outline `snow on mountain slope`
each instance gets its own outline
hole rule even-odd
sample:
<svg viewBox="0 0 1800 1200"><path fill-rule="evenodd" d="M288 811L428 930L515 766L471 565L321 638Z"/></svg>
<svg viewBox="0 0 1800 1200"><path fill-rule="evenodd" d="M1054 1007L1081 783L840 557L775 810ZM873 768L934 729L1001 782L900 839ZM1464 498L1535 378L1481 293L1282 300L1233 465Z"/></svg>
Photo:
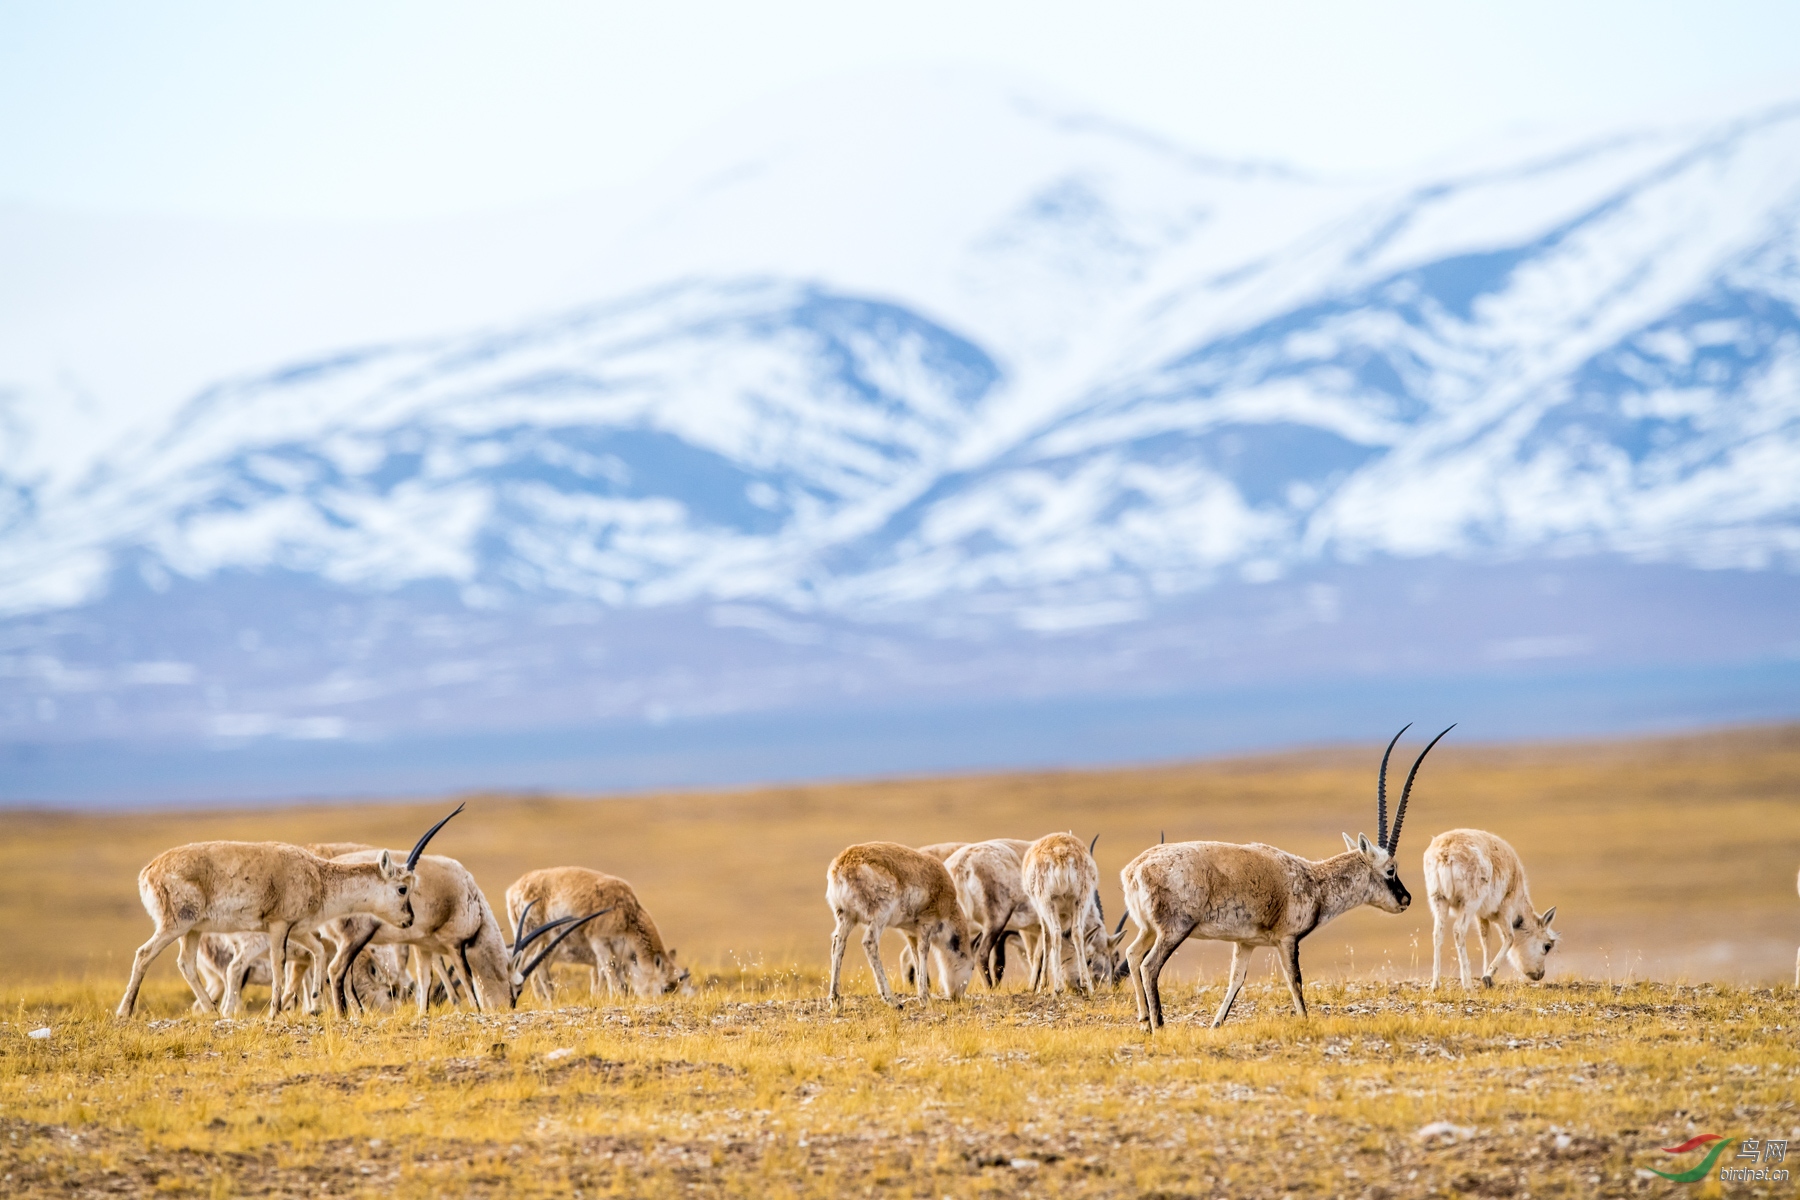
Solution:
<svg viewBox="0 0 1800 1200"><path fill-rule="evenodd" d="M999 373L981 349L896 307L787 284L683 285L500 334L355 352L216 387L195 402L172 430L0 544L17 606L32 604L32 588L75 571L105 572L109 548L139 546L162 568L195 579L228 569L308 571L338 583L378 590L432 577L457 581L476 604L497 589L574 594L626 605L745 593L804 602L809 551L883 515L883 496L927 484Z"/></svg>
<svg viewBox="0 0 1800 1200"><path fill-rule="evenodd" d="M1368 206L1240 274L1192 281L1151 302L1136 339L1067 412L985 465L944 483L859 551L874 568L844 582L841 595L860 604L900 604L987 589L1036 595L1031 621L1129 620L1147 599L1200 587L1227 569L1265 578L1305 561L1445 554L1468 557L1603 553L1714 566L1793 568L1800 556L1800 138L1800 109L1786 108L1692 137L1631 138L1510 171L1435 182ZM1059 594L1062 616L1040 605Z"/></svg>
<svg viewBox="0 0 1800 1200"><path fill-rule="evenodd" d="M1800 209L1800 109L1778 109L1717 128L1616 137L1525 162L1382 189L1326 185L1279 170L1209 161L1016 90L952 81L876 81L859 91L778 101L695 149L581 256L601 303L436 338L392 341L242 374L206 389L165 432L103 455L77 477L0 466L0 611L39 612L93 600L126 564L147 578L281 570L368 592L449 580L470 605L573 596L626 607L737 599L863 618L979 611L1039 631L1127 620L1227 576L1268 579L1307 563L1399 556L1606 553L1705 565L1792 567L1800 502L1796 214ZM13 443L29 441L34 410L14 397Z"/></svg>

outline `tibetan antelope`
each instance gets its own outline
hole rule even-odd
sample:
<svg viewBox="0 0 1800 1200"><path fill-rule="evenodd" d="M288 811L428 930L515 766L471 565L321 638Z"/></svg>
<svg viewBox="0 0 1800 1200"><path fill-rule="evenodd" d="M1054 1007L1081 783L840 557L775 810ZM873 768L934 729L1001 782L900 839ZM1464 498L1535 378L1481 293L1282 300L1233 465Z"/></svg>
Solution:
<svg viewBox="0 0 1800 1200"><path fill-rule="evenodd" d="M199 932L263 932L269 935L271 995L267 1016L272 1021L282 1010L286 944L291 929L309 930L345 914L368 913L402 929L413 922L410 891L415 880L413 866L433 835L451 818L445 817L424 834L403 864L384 851L372 861L355 863L322 858L299 847L280 843L204 842L174 848L153 859L139 874L139 896L156 924L155 934L136 951L128 986L116 1012L121 1018L132 1015L145 972L162 951L179 940L178 968L206 1012L214 1009L195 967Z"/></svg>
<svg viewBox="0 0 1800 1200"><path fill-rule="evenodd" d="M1464 989L1472 987L1466 939L1472 925L1481 948L1483 964L1482 985L1492 987L1494 972L1506 957L1521 974L1534 981L1544 978L1546 957L1560 938L1550 926L1556 911L1554 906L1539 915L1532 906L1523 864L1513 847L1495 834L1475 829L1456 829L1437 834L1423 854L1423 870L1426 892L1434 920L1432 989L1439 987L1445 934L1453 935ZM1490 925L1498 932L1498 943L1491 959L1487 954L1486 933Z"/></svg>
<svg viewBox="0 0 1800 1200"><path fill-rule="evenodd" d="M1234 943L1230 980L1211 1026L1223 1024L1243 983L1255 947L1273 946L1298 1014L1306 1016L1299 956L1300 941L1339 915L1366 904L1392 914L1406 910L1412 898L1398 876L1395 855L1410 794L1422 761L1448 728L1431 741L1412 766L1389 831L1387 825L1386 770L1398 733L1384 752L1378 782L1378 842L1344 836L1347 852L1316 862L1261 843L1245 845L1201 841L1155 845L1140 854L1121 873L1128 912L1139 931L1127 955L1139 1022L1152 1030L1164 1024L1159 987L1160 972L1174 950L1190 936Z"/></svg>
<svg viewBox="0 0 1800 1200"><path fill-rule="evenodd" d="M246 985L266 983L268 946L267 935L259 933L209 933L202 936L196 965L209 994L219 991L214 998L223 1014L230 1017L242 1011L241 989ZM313 930L295 929L289 933L289 945L303 953L288 958L285 991L291 1001L299 1001L310 1015L320 1012L327 954ZM328 860L350 852L372 849L363 843L340 842L332 843L301 843L300 848ZM296 980L297 966L306 963L303 987Z"/></svg>
<svg viewBox="0 0 1800 1200"><path fill-rule="evenodd" d="M459 987L479 1011L492 1012L514 1008L528 976L519 961L531 939L576 921L574 916L542 926L528 936L519 930L510 948L497 919L471 873L455 859L430 854L417 860L413 903L415 919L406 929L367 916L349 916L333 922L322 931L336 947L327 971L328 991L335 1012L345 1012L345 988L350 966L367 945L402 945L409 948L417 1009L422 1016L428 1009L434 974L441 975L447 994L454 997ZM345 862L367 860L383 851L360 851L338 859Z"/></svg>
<svg viewBox="0 0 1800 1200"><path fill-rule="evenodd" d="M833 1005L839 1003L842 962L851 929L864 925L862 942L881 997L886 1002L899 1008L900 1002L891 989L880 957L880 938L885 929L896 928L906 937L917 965L916 988L921 1001L928 1000L929 962L935 953L945 998L960 999L975 969L973 931L956 898L956 890L943 863L931 856L897 843L874 842L848 846L828 867L826 900L835 917L828 998Z"/></svg>
<svg viewBox="0 0 1800 1200"><path fill-rule="evenodd" d="M1021 861L1021 882L1042 929L1042 946L1035 963L1033 986L1048 978L1052 993L1068 989L1067 969L1062 943L1068 937L1078 984L1086 995L1094 992L1094 949L1104 949L1107 981L1116 981L1116 973L1110 969L1114 951L1123 932L1123 919L1118 933L1108 936L1099 904L1097 865L1092 855L1093 842L1085 849L1072 833L1052 833L1029 845Z"/></svg>
<svg viewBox="0 0 1800 1200"><path fill-rule="evenodd" d="M537 905L540 919L555 919L605 909L612 915L594 922L564 946L557 960L590 966L590 995L598 997L603 983L608 994L622 994L628 987L638 996L647 998L691 989L688 971L677 963L675 949L665 947L658 928L626 880L582 867L557 867L528 872L506 890L508 919L517 922L531 905ZM547 970L533 980L540 997L552 1000L555 988Z"/></svg>
<svg viewBox="0 0 1800 1200"><path fill-rule="evenodd" d="M970 843L948 841L929 844L918 847L919 851L946 863L952 854ZM899 969L907 985L912 987L916 978L916 966L913 960L910 943L902 944L898 959Z"/></svg>
<svg viewBox="0 0 1800 1200"><path fill-rule="evenodd" d="M1005 943L1009 934L1017 934L1026 947L1027 959L1031 962L1039 929L1037 918L1023 889L1021 852L1006 840L997 839L963 845L945 860L959 903L975 929L973 949L987 987L998 988L1005 969Z"/></svg>

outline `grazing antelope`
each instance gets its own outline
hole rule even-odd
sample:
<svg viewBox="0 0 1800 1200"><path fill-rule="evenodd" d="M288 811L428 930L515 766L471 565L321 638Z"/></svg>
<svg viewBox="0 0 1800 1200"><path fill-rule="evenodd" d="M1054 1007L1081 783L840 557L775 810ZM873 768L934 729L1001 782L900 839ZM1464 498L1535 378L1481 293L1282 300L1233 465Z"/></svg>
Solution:
<svg viewBox="0 0 1800 1200"><path fill-rule="evenodd" d="M1546 957L1560 938L1550 925L1556 911L1554 906L1540 914L1533 909L1523 864L1513 847L1497 835L1476 829L1455 829L1438 834L1429 844L1422 859L1425 886L1434 921L1432 989L1438 988L1445 935L1453 932L1463 988L1472 988L1466 940L1472 924L1482 951L1482 985L1493 987L1493 975L1505 956L1521 974L1534 981L1544 978ZM1498 944L1492 958L1487 955L1486 930L1490 925L1498 932Z"/></svg>
<svg viewBox="0 0 1800 1200"><path fill-rule="evenodd" d="M949 856L945 864L955 887L958 901L976 929L973 949L988 988L998 988L1005 970L1005 944L1009 934L1016 934L1025 946L1028 962L1034 962L1041 926L1022 884L1022 848L1031 844L1002 838L964 845Z"/></svg>
<svg viewBox="0 0 1800 1200"><path fill-rule="evenodd" d="M1396 810L1392 830L1387 828L1386 770L1398 733L1384 752L1378 782L1378 840L1374 845L1362 834L1354 842L1345 834L1346 852L1321 861L1309 860L1261 843L1245 845L1202 841L1156 845L1139 854L1121 873L1128 912L1139 931L1127 955L1139 1021L1151 1030L1163 1026L1159 974L1172 952L1190 936L1234 943L1229 985L1211 1026L1223 1024L1243 983L1252 951L1259 946L1274 947L1298 1014L1307 1016L1298 954L1301 940L1339 915L1365 904L1393 914L1406 910L1412 898L1398 876L1394 857L1411 790L1421 764L1448 728L1430 742L1412 766Z"/></svg>
<svg viewBox="0 0 1800 1200"><path fill-rule="evenodd" d="M1042 928L1042 945L1034 972L1034 988L1047 973L1052 994L1068 989L1067 970L1061 944L1065 937L1072 941L1077 982L1085 994L1093 993L1095 972L1089 945L1096 939L1107 945L1109 963L1119 935L1109 940L1098 905L1098 869L1091 852L1098 836L1084 849L1072 833L1052 833L1029 845L1020 863L1023 887Z"/></svg>
<svg viewBox="0 0 1800 1200"><path fill-rule="evenodd" d="M826 899L835 917L828 1000L839 1004L842 961L850 932L857 925L864 926L863 945L881 997L889 1005L901 1006L890 986L880 958L880 937L887 928L897 928L906 937L919 968L915 980L920 1001L928 1000L929 962L935 951L945 998L960 999L975 968L973 930L957 901L955 887L944 864L930 855L889 841L851 845L834 858L828 869Z"/></svg>
<svg viewBox="0 0 1800 1200"><path fill-rule="evenodd" d="M969 843L951 841L929 844L918 847L919 851L946 863L950 856ZM902 945L898 958L899 968L906 983L909 987L914 984L916 976L916 966L913 960L910 943Z"/></svg>
<svg viewBox="0 0 1800 1200"><path fill-rule="evenodd" d="M628 986L639 997L648 998L690 988L688 971L677 963L675 949L665 947L658 928L626 880L583 867L557 867L528 872L506 890L506 907L510 919L518 922L529 907L537 904L540 917L553 920L605 908L612 914L607 920L594 922L562 948L560 960L590 966L590 995L598 997L604 982L607 994L622 994ZM545 1000L553 999L554 985L547 971L534 979L534 987Z"/></svg>
<svg viewBox="0 0 1800 1200"><path fill-rule="evenodd" d="M204 842L178 847L155 857L139 874L139 896L156 924L154 935L136 951L128 986L116 1012L121 1018L132 1015L145 972L162 951L179 940L178 968L206 1012L214 1009L195 968L199 932L263 932L269 935L271 997L267 1015L272 1021L282 1009L286 943L293 928L308 930L343 915L368 912L402 929L414 920L409 893L414 882L413 866L431 838L450 817L445 817L424 834L403 864L384 851L374 861L354 863L322 858L299 847L280 843Z"/></svg>

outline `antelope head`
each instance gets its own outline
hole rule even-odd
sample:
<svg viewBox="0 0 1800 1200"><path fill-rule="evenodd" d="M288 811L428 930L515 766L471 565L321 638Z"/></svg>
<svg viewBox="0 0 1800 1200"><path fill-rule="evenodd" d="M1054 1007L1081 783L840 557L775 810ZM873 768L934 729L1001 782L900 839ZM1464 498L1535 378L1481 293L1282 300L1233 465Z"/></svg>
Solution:
<svg viewBox="0 0 1800 1200"><path fill-rule="evenodd" d="M1516 916L1512 923L1512 941L1508 951L1508 959L1521 974L1533 981L1541 981L1545 975L1547 954L1553 950L1561 935L1549 927L1557 909L1553 906L1540 915L1527 911Z"/></svg>
<svg viewBox="0 0 1800 1200"><path fill-rule="evenodd" d="M384 897L389 903L375 914L388 923L402 929L409 927L413 922L412 894L416 884L416 867L429 842L442 827L463 810L464 805L459 804L458 808L437 822L420 837L402 864L396 864L387 850L382 850L377 864L380 876L393 889Z"/></svg>
<svg viewBox="0 0 1800 1200"><path fill-rule="evenodd" d="M1398 876L1396 857L1399 838L1412 788L1420 766L1431 749L1455 724L1441 732L1422 751L1409 771L1390 831L1387 819L1386 774L1391 753L1399 738L1410 726L1410 722L1390 742L1383 756L1378 777L1378 841L1372 845L1363 833L1354 842L1346 832L1343 837L1349 851L1361 855L1369 871L1370 893L1369 903L1384 911L1399 914L1410 906L1411 894Z"/></svg>

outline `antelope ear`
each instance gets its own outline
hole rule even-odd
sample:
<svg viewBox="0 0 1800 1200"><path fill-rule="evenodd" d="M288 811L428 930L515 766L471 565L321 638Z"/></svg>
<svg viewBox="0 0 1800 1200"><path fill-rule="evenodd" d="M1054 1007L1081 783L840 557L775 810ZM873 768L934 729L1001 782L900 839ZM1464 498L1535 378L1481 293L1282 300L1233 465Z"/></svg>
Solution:
<svg viewBox="0 0 1800 1200"><path fill-rule="evenodd" d="M393 879L396 875L390 852L384 849L381 854L379 861L380 871L385 878Z"/></svg>
<svg viewBox="0 0 1800 1200"><path fill-rule="evenodd" d="M1516 916L1512 924L1513 930L1522 930L1524 926L1524 920L1522 915L1520 916Z"/></svg>
<svg viewBox="0 0 1800 1200"><path fill-rule="evenodd" d="M1550 925L1556 912L1556 907L1553 906L1544 912L1541 918L1541 922L1546 926Z"/></svg>
<svg viewBox="0 0 1800 1200"><path fill-rule="evenodd" d="M1375 847L1364 834L1359 834L1356 848L1364 856L1371 859L1375 858Z"/></svg>
<svg viewBox="0 0 1800 1200"><path fill-rule="evenodd" d="M1345 844L1348 850L1355 852L1359 850L1357 842L1351 838L1347 832L1342 834Z"/></svg>

